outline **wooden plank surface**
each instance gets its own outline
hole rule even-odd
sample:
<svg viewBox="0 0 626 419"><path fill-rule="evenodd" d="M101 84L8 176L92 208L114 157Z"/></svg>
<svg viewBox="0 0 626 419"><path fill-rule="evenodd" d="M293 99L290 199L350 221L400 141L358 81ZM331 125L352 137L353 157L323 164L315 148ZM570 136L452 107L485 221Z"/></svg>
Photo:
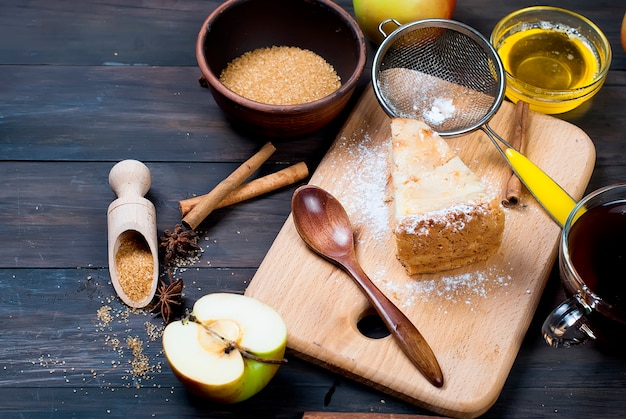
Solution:
<svg viewBox="0 0 626 419"><path fill-rule="evenodd" d="M140 417L301 418L304 412L429 415L433 413L287 353L290 361L259 396L239 405L222 406L196 398L183 389L165 363L160 344L147 338L146 327L162 325L159 318L143 312L125 313L114 296L106 260L106 208L114 196L107 183L108 170L120 159L135 158L145 161L154 175L149 197L156 205L159 232L179 221L177 199L205 192L254 152L264 140L241 134L226 122L208 92L197 85L199 73L194 54L195 36L203 20L222 0L110 0L53 0L39 1L7 0L0 2L0 274L0 326L4 332L0 349L0 418L45 417ZM626 417L626 357L592 344L566 351L549 349L539 334L542 320L564 296L554 267L501 394L483 418L531 418ZM185 279L186 308L205 293L222 291L243 293L287 218L293 187L213 214L201 227L204 252L201 263L180 274ZM591 105L558 117L582 128L597 146L597 163L588 190L625 179L626 131L626 54L620 51L619 28L625 7L620 1L554 0L550 4L575 10L594 20L606 33L613 47L613 60L607 81ZM347 112L326 130L305 138L282 143L263 170L263 174L305 159L313 172L347 118ZM470 0L458 3L454 17L487 35L501 16L531 3L525 0L506 1ZM132 353L126 348L116 350L104 340L108 337L140 337L153 370L140 382L129 372ZM97 310L109 303L119 316L104 330L99 324ZM351 0L338 0L339 4L353 14ZM367 84L369 75L365 72L360 89Z"/></svg>
<svg viewBox="0 0 626 419"><path fill-rule="evenodd" d="M373 281L416 325L433 349L444 372L445 384L442 389L435 388L419 375L391 338L371 339L359 332L357 322L371 310L365 298L344 272L312 252L300 239L289 217L245 293L274 306L286 320L289 331L288 345L304 358L438 413L459 417L475 417L483 413L496 401L511 368L547 280L557 253L560 228L527 193L521 199L521 206L505 210L505 231L499 252L488 260L455 270L431 275L409 276L396 258L394 238L389 225L390 203L386 201L388 170L389 119L376 100L372 90L368 89L309 182L327 190L341 201L351 218L357 243L357 256ZM528 128L527 156L578 200L584 192L595 164L595 149L589 137L580 129L568 123L532 112ZM465 163L496 193L502 190L510 172L497 150L481 131L447 140ZM513 105L505 103L489 125L506 139L513 131Z"/></svg>

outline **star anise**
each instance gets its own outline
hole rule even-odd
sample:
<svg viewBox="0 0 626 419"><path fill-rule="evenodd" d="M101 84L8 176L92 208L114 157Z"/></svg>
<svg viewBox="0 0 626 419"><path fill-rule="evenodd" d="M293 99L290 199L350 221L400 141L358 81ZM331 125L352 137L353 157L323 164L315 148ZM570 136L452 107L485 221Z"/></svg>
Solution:
<svg viewBox="0 0 626 419"><path fill-rule="evenodd" d="M163 251L164 254L163 259L164 265L167 265L178 257L182 257L188 255L192 252L201 250L201 247L197 244L198 234L193 230L183 230L182 224L177 224L175 227L173 232L169 230L164 230L164 237L160 237L160 247Z"/></svg>
<svg viewBox="0 0 626 419"><path fill-rule="evenodd" d="M182 304L182 292L184 284L182 278L172 281L171 274L168 269L168 283L162 278L160 278L156 293L157 302L151 311L151 312L155 313L160 311L161 316L166 325L168 324L171 316L175 309L180 307Z"/></svg>

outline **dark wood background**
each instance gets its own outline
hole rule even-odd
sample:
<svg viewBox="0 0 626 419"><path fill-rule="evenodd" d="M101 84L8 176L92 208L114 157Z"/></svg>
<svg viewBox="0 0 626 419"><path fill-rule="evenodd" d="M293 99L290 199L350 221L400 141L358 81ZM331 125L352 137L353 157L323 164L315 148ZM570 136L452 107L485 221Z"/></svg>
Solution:
<svg viewBox="0 0 626 419"><path fill-rule="evenodd" d="M300 418L305 411L429 414L423 410L293 357L260 395L234 406L217 405L189 396L172 374L162 354L160 340L150 340L146 322L158 327L162 320L145 313L128 313L114 295L107 269L106 208L115 197L108 185L108 172L117 161L129 158L145 161L154 179L148 197L156 204L159 232L180 222L177 200L208 191L255 151L265 139L241 135L226 122L206 89L200 88L194 50L196 35L203 20L220 2L192 0L82 0L3 0L0 6L0 256L0 417L202 416ZM555 269L500 398L485 417L626 417L626 359L623 347L609 352L592 343L572 349L549 349L540 336L541 321L564 296ZM220 291L242 293L288 215L293 187L215 213L201 226L203 254L200 262L180 274L184 279L187 305L206 293ZM597 164L588 190L626 179L626 56L619 41L619 29L626 7L623 1L550 1L548 3L578 11L600 25L613 46L613 62L604 88L588 106L560 116L585 130L597 147ZM304 159L313 170L346 118L349 109L329 127L304 139L276 143L278 150L260 172L270 172ZM488 35L496 22L509 12L536 2L517 0L513 1L459 0L454 17ZM129 372L133 354L125 345L115 348L110 339L124 339L137 336L152 370L142 377ZM103 325L96 313L104 305L112 306L113 322ZM351 1L338 2L352 13ZM369 82L366 74L360 88Z"/></svg>

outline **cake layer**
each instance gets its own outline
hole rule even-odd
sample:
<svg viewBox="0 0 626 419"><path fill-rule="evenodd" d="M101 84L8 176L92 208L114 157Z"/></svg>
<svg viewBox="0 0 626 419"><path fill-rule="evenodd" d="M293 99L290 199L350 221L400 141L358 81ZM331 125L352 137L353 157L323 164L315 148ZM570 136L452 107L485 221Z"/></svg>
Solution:
<svg viewBox="0 0 626 419"><path fill-rule="evenodd" d="M428 273L458 268L487 258L498 250L504 226L504 214L496 197L489 193L482 181L467 167L442 138L423 122L411 119L393 118L391 125L392 136L391 147L391 167L395 220L394 232L396 237L397 256L409 274Z"/></svg>

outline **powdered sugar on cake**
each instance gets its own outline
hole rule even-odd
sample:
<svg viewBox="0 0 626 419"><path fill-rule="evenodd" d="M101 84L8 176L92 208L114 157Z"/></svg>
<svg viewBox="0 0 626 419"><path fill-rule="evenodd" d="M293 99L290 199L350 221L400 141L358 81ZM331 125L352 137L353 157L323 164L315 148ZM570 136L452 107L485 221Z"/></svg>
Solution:
<svg viewBox="0 0 626 419"><path fill-rule="evenodd" d="M397 224L397 228L409 234L426 235L430 234L430 228L434 225L442 225L457 232L463 229L470 220L479 213L486 213L489 211L488 207L475 203L460 203L450 207L422 214L410 215L402 217Z"/></svg>

